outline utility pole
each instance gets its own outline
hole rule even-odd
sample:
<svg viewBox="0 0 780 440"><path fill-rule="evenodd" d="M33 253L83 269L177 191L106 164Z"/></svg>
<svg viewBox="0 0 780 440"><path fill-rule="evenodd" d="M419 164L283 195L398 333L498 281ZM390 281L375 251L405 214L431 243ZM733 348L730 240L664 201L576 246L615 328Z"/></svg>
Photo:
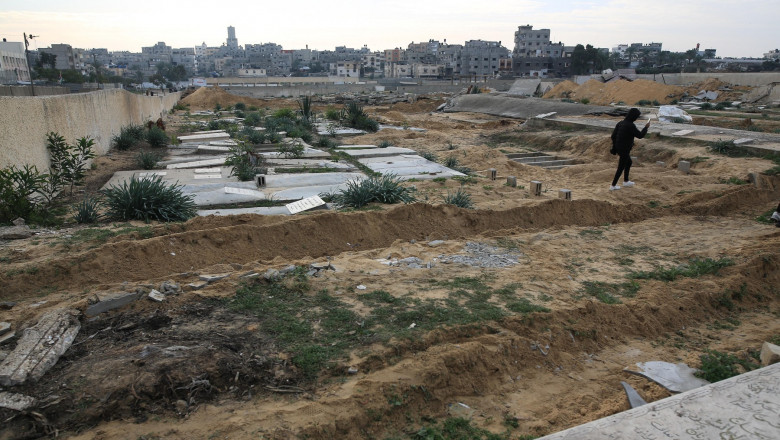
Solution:
<svg viewBox="0 0 780 440"><path fill-rule="evenodd" d="M29 58L28 41L28 35L25 33L23 33L25 46L25 53L26 59L28 66L28 70L30 82L32 96L35 96L34 86L34 82L32 76L32 70L30 66ZM31 34L30 34L29 39L37 37Z"/></svg>

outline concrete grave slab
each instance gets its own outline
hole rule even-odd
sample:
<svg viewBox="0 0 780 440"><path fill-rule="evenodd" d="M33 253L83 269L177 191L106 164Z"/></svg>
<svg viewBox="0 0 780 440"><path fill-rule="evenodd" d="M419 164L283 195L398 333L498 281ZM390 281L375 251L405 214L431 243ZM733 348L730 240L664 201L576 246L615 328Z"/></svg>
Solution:
<svg viewBox="0 0 780 440"><path fill-rule="evenodd" d="M622 381L620 382L624 389L626 393L631 408L634 408L648 404L628 383Z"/></svg>
<svg viewBox="0 0 780 440"><path fill-rule="evenodd" d="M313 196L302 199L299 201L288 204L285 206L291 214L294 214L308 210L314 209L321 206L325 206L325 202L318 196Z"/></svg>
<svg viewBox="0 0 780 440"><path fill-rule="evenodd" d="M7 322L0 322L0 335L3 335L9 332L10 332L11 326L11 324Z"/></svg>
<svg viewBox="0 0 780 440"><path fill-rule="evenodd" d="M325 193L335 193L347 188L347 183L341 183L343 184L314 186L310 186L290 188L273 192L268 195L270 199L279 201L298 200L319 195Z"/></svg>
<svg viewBox="0 0 780 440"><path fill-rule="evenodd" d="M749 144L754 142L755 140L751 138L741 138L733 141L733 144L738 146L741 145Z"/></svg>
<svg viewBox="0 0 780 440"><path fill-rule="evenodd" d="M260 191L245 188L229 187L225 187L223 191L227 194L236 194L256 197L263 198L264 194Z"/></svg>
<svg viewBox="0 0 780 440"><path fill-rule="evenodd" d="M680 130L678 131L674 132L673 131L672 136L685 136L690 135L694 133L694 130Z"/></svg>
<svg viewBox="0 0 780 440"><path fill-rule="evenodd" d="M196 152L202 154L224 154L230 152L230 147L226 146L202 145L198 145Z"/></svg>
<svg viewBox="0 0 780 440"><path fill-rule="evenodd" d="M324 151L312 148L305 148L301 158L314 159L319 158L323 159L327 159L331 157L330 153L324 152ZM283 154L276 151L271 152L263 152L259 154L261 154L268 159L287 159Z"/></svg>
<svg viewBox="0 0 780 440"><path fill-rule="evenodd" d="M211 174L222 173L222 169L218 167L214 167L216 168L199 168L193 171L197 174Z"/></svg>
<svg viewBox="0 0 780 440"><path fill-rule="evenodd" d="M674 364L661 361L650 361L636 364L638 368L626 368L624 371L644 377L657 383L671 392L678 393L698 388L708 384L709 382L694 375L697 370L688 366L683 363Z"/></svg>
<svg viewBox="0 0 780 440"><path fill-rule="evenodd" d="M338 150L351 150L370 149L379 148L378 146L374 145L364 145L360 144L362 145L340 145L335 148Z"/></svg>
<svg viewBox="0 0 780 440"><path fill-rule="evenodd" d="M206 142L222 140L226 140L230 139L229 133L224 132L219 132L199 134L193 134L181 136L178 136L178 140L183 143L202 142Z"/></svg>
<svg viewBox="0 0 780 440"><path fill-rule="evenodd" d="M220 179L223 177L219 174L196 174L193 178L199 180L210 179Z"/></svg>
<svg viewBox="0 0 780 440"><path fill-rule="evenodd" d="M780 406L780 363L769 366L660 400L652 403L543 437L539 440L570 440L633 439L773 439L778 438L778 410Z"/></svg>
<svg viewBox="0 0 780 440"><path fill-rule="evenodd" d="M401 130L417 132L426 132L427 130L422 128L414 127L408 127L396 126L392 125L380 124L379 126L379 130L388 129L397 130Z"/></svg>
<svg viewBox="0 0 780 440"><path fill-rule="evenodd" d="M309 186L338 185L353 180L360 180L365 177L362 173L333 172L335 173L303 173L266 175L266 188L293 188Z"/></svg>
<svg viewBox="0 0 780 440"><path fill-rule="evenodd" d="M243 208L228 209L206 210L198 210L197 213L200 216L207 216L211 215L220 216L248 214L265 215L290 215L290 213L286 206L279 206L275 207L265 207Z"/></svg>
<svg viewBox="0 0 780 440"><path fill-rule="evenodd" d="M217 158L182 162L167 164L166 169L182 169L193 168L210 167L215 166L224 165L226 157L219 157Z"/></svg>
<svg viewBox="0 0 780 440"><path fill-rule="evenodd" d="M11 386L23 384L28 380L36 381L42 377L59 359L72 344L80 329L80 323L77 317L80 313L73 309L57 309L43 315L35 326L25 329L16 347L0 365L0 383L4 386Z"/></svg>
<svg viewBox="0 0 780 440"><path fill-rule="evenodd" d="M361 158L394 156L404 154L416 154L416 151L411 149L399 147L388 147L386 148L370 148L366 149L344 150L345 153L353 157Z"/></svg>

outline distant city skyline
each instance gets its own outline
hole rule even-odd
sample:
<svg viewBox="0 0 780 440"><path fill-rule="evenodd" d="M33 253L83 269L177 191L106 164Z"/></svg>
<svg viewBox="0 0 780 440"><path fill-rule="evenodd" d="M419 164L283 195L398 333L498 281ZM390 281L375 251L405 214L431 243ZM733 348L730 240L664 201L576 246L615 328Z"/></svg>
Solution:
<svg viewBox="0 0 780 440"><path fill-rule="evenodd" d="M359 1L324 2L309 0L268 4L239 0L231 2L179 1L120 4L91 0L56 1L52 0L0 0L0 37L12 41L22 41L22 32L35 34L30 47L35 49L61 43L84 49L103 48L113 51L140 52L142 46L151 46L161 41L174 48L193 47L204 42L212 48L227 42L227 26L234 26L239 45L274 42L288 49L332 50L337 46L359 48L365 45L376 52L432 39L457 45L472 39L499 41L511 51L514 45L514 33L520 24L551 29L551 40L569 45L582 44L611 48L623 43L663 43L664 50L681 52L694 48L698 42L701 49L715 48L720 57L761 57L765 52L780 47L780 33L775 22L780 15L780 3L776 0L697 0L684 2L668 0L641 3L624 0L547 2L532 0L496 0L482 4L459 0L440 1L376 0L369 5Z"/></svg>

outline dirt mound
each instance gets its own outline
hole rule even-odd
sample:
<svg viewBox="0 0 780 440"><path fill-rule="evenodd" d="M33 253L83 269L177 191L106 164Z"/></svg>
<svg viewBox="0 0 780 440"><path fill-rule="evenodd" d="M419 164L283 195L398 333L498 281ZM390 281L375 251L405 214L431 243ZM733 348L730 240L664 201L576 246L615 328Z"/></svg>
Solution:
<svg viewBox="0 0 780 440"><path fill-rule="evenodd" d="M599 105L607 105L620 102L630 105L635 105L639 100L656 101L662 104L669 104L672 100L679 99L684 94L685 90L679 87L666 85L652 81L640 79L634 81L622 80L605 83L592 79L579 86L572 88L572 84L561 83L544 95L544 98L566 98L578 100L588 99L590 104Z"/></svg>
<svg viewBox="0 0 780 440"><path fill-rule="evenodd" d="M226 91L218 86L211 87L201 87L193 93L181 100L181 104L189 105L191 109L196 110L212 109L218 104L224 108L240 103L257 106L265 106L264 101L258 99L230 94Z"/></svg>

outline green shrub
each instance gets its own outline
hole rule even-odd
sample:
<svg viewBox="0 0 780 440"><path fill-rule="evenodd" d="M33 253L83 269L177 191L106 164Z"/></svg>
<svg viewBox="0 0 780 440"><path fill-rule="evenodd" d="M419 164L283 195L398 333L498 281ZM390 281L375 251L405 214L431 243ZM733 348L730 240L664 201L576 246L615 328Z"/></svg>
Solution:
<svg viewBox="0 0 780 440"><path fill-rule="evenodd" d="M236 111L245 111L247 108L246 104L241 102L239 102L235 104L234 107Z"/></svg>
<svg viewBox="0 0 780 440"><path fill-rule="evenodd" d="M359 181L351 181L347 182L347 187L331 198L334 203L343 207L360 208L370 203L377 202L387 204L393 204L401 202L406 203L414 202L415 198L411 189L401 185L402 181L396 176L392 174L379 176L372 176L366 179Z"/></svg>
<svg viewBox="0 0 780 440"><path fill-rule="evenodd" d="M162 154L155 152L139 152L135 157L136 165L140 168L144 170L151 170L156 168L158 163L162 158Z"/></svg>
<svg viewBox="0 0 780 440"><path fill-rule="evenodd" d="M459 162L457 158L453 156L449 156L444 160L443 164L445 167L453 169L457 168L459 166Z"/></svg>
<svg viewBox="0 0 780 440"><path fill-rule="evenodd" d="M82 183L86 175L86 165L88 160L94 158L96 155L92 149L94 145L94 139L83 137L78 139L75 145L69 146L65 143L64 137L53 132L47 133L47 147L50 157L50 168L49 177L51 185L52 196L56 193L55 189L57 185L62 185L59 187L70 186L70 193L72 194L74 186Z"/></svg>
<svg viewBox="0 0 780 440"><path fill-rule="evenodd" d="M335 147L336 145L335 141L332 139L324 136L320 136L317 142L317 146L321 148L330 149Z"/></svg>
<svg viewBox="0 0 780 440"><path fill-rule="evenodd" d="M336 109L330 106L326 109L325 114L325 118L329 120L338 121L340 118L340 112Z"/></svg>
<svg viewBox="0 0 780 440"><path fill-rule="evenodd" d="M466 192L460 187L455 193L448 193L443 199L444 203L457 206L462 208L469 209L473 209L474 205L471 199L470 194Z"/></svg>
<svg viewBox="0 0 780 440"><path fill-rule="evenodd" d="M357 102L353 101L346 104L340 115L341 122L350 127L363 130L370 132L376 132L379 128L378 122L368 117L363 108L364 107Z"/></svg>
<svg viewBox="0 0 780 440"><path fill-rule="evenodd" d="M740 374L739 370L736 366L741 365L747 372L759 367L758 365L748 360L741 359L734 355L713 350L706 350L706 352L700 356L701 365L696 375L710 382L718 382Z"/></svg>
<svg viewBox="0 0 780 440"><path fill-rule="evenodd" d="M660 102L657 100L653 100L652 103L653 106L660 106Z"/></svg>
<svg viewBox="0 0 780 440"><path fill-rule="evenodd" d="M155 126L148 130L146 134L146 142L152 147L160 148L161 147L165 147L169 144L169 139L165 131L160 128Z"/></svg>
<svg viewBox="0 0 780 440"><path fill-rule="evenodd" d="M280 144L277 150L283 157L288 159L293 158L297 159L303 157L304 152L305 148L300 141L296 141L289 143L284 143Z"/></svg>
<svg viewBox="0 0 780 440"><path fill-rule="evenodd" d="M42 186L44 185L48 175L40 173L35 166L26 165L22 168L17 168L14 164L11 167L0 169L0 222L9 222L20 217L26 219L40 206L41 199L33 196L41 191Z"/></svg>
<svg viewBox="0 0 780 440"><path fill-rule="evenodd" d="M74 206L75 212L74 219L77 223L84 224L88 224L97 223L100 219L99 208L101 203L98 198L86 197L83 200Z"/></svg>
<svg viewBox="0 0 780 440"><path fill-rule="evenodd" d="M710 103L709 102L705 102L700 105L700 109L704 110L708 110L713 109L714 106Z"/></svg>
<svg viewBox="0 0 780 440"><path fill-rule="evenodd" d="M648 106L652 105L652 102L649 100L644 99L637 101L635 105L644 106Z"/></svg>
<svg viewBox="0 0 780 440"><path fill-rule="evenodd" d="M313 121L313 114L312 107L313 101L311 96L302 96L298 101L299 106L301 114L302 122L309 123Z"/></svg>
<svg viewBox="0 0 780 440"><path fill-rule="evenodd" d="M225 162L225 165L232 166L232 170L229 176L236 176L241 181L252 181L257 173L257 168L265 163L265 156L253 154L252 147L240 142L237 146L231 147L230 152Z"/></svg>
<svg viewBox="0 0 780 440"><path fill-rule="evenodd" d="M272 115L275 118L280 118L295 119L296 116L295 111L289 108L283 108L274 112Z"/></svg>
<svg viewBox="0 0 780 440"><path fill-rule="evenodd" d="M582 98L581 100L580 98L580 103L585 104L589 104L590 100L587 98Z"/></svg>
<svg viewBox="0 0 780 440"><path fill-rule="evenodd" d="M391 142L387 140L383 140L379 143L378 147L381 148L385 148L393 146L392 142Z"/></svg>
<svg viewBox="0 0 780 440"><path fill-rule="evenodd" d="M130 220L143 220L147 222L151 220L166 221L184 221L196 215L196 206L191 195L183 195L181 186L175 183L169 185L163 181L161 176L151 176L137 179L134 175L129 182L125 181L121 186L112 186L101 192L105 199L105 204L107 211L106 216L113 220L125 221Z"/></svg>
<svg viewBox="0 0 780 440"><path fill-rule="evenodd" d="M112 137L111 144L113 147L119 150L127 150L137 145L137 143L144 139L144 127L140 125L129 125L120 129L120 133Z"/></svg>
<svg viewBox="0 0 780 440"><path fill-rule="evenodd" d="M238 118L245 118L246 115L244 111L239 110L235 110L234 113L234 115Z"/></svg>
<svg viewBox="0 0 780 440"><path fill-rule="evenodd" d="M245 126L250 126L254 127L259 126L262 120L261 115L257 112L250 112L245 115L244 120L243 122Z"/></svg>
<svg viewBox="0 0 780 440"><path fill-rule="evenodd" d="M733 143L733 141L718 140L709 144L708 149L711 152L732 157L737 157L744 156L748 155L744 149L739 147Z"/></svg>
<svg viewBox="0 0 780 440"><path fill-rule="evenodd" d="M208 122L208 129L211 130L220 130L221 128L221 126L220 121L214 120Z"/></svg>

